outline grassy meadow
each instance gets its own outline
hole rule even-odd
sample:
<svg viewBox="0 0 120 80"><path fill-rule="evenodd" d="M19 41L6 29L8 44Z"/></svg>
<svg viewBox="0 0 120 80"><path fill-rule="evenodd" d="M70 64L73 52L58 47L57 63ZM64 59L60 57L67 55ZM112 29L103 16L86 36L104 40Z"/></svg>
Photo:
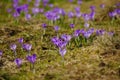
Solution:
<svg viewBox="0 0 120 80"><path fill-rule="evenodd" d="M118 0L61 0L18 0L19 1L17 4L17 0L2 0L0 2L0 80L120 80L120 1ZM119 9L117 14L111 16L108 14L116 9ZM93 12L93 18L88 14ZM32 54L34 54L37 56L32 58ZM27 4L27 6L21 6L23 4ZM26 44L30 44L30 45L26 47ZM23 41L18 41L23 38ZM80 31L78 34L76 30ZM102 7L99 5L104 4ZM15 59L20 59L21 61L17 60ZM77 1L82 1L78 3ZM85 25L85 23L88 24L89 25ZM78 11L78 15L76 15ZM71 24L73 24L71 28Z"/></svg>

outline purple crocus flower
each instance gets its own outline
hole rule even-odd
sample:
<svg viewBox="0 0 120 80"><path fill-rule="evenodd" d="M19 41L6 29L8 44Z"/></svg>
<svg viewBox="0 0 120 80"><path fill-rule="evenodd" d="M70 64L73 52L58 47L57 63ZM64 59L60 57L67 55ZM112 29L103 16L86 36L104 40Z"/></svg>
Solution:
<svg viewBox="0 0 120 80"><path fill-rule="evenodd" d="M34 64L36 60L37 57L36 54L32 54L31 56L29 55L28 54L27 59L30 63Z"/></svg>
<svg viewBox="0 0 120 80"><path fill-rule="evenodd" d="M23 11L26 13L28 13L28 6L30 5L27 4L25 4L21 6Z"/></svg>
<svg viewBox="0 0 120 80"><path fill-rule="evenodd" d="M94 28L89 29L88 31L84 32L84 36L85 38L89 38L92 34L94 32Z"/></svg>
<svg viewBox="0 0 120 80"><path fill-rule="evenodd" d="M22 62L23 61L19 58L18 58L14 60L15 64L19 67L21 66Z"/></svg>
<svg viewBox="0 0 120 80"><path fill-rule="evenodd" d="M57 33L59 29L60 30L59 26L54 26L54 29Z"/></svg>
<svg viewBox="0 0 120 80"><path fill-rule="evenodd" d="M79 13L80 12L80 8L78 7L75 8L76 13Z"/></svg>
<svg viewBox="0 0 120 80"><path fill-rule="evenodd" d="M13 15L15 18L20 16L21 15L17 12L14 12Z"/></svg>
<svg viewBox="0 0 120 80"><path fill-rule="evenodd" d="M57 37L54 37L50 40L52 41L54 45L58 46L58 45L60 41L61 40Z"/></svg>
<svg viewBox="0 0 120 80"><path fill-rule="evenodd" d="M95 6L90 6L91 11L95 11Z"/></svg>
<svg viewBox="0 0 120 80"><path fill-rule="evenodd" d="M72 35L62 34L61 37L63 40L68 42L69 41L70 41L72 37L70 36Z"/></svg>
<svg viewBox="0 0 120 80"><path fill-rule="evenodd" d="M113 18L114 17L118 14L114 11L113 12L109 12L109 16Z"/></svg>
<svg viewBox="0 0 120 80"><path fill-rule="evenodd" d="M63 40L59 41L58 46L58 48L62 48L61 49L65 48L68 43L67 41L61 41Z"/></svg>
<svg viewBox="0 0 120 80"><path fill-rule="evenodd" d="M84 34L84 29L80 29L82 30L79 29L77 30L75 30L73 34L74 37L78 37L80 34Z"/></svg>
<svg viewBox="0 0 120 80"><path fill-rule="evenodd" d="M18 41L20 44L23 44L23 40L25 40L23 38L19 38Z"/></svg>
<svg viewBox="0 0 120 80"><path fill-rule="evenodd" d="M59 14L62 14L60 15L65 16L66 14L65 10L63 9L59 9Z"/></svg>
<svg viewBox="0 0 120 80"><path fill-rule="evenodd" d="M82 14L83 17L85 22L89 21L90 19L90 15L85 13L86 14Z"/></svg>
<svg viewBox="0 0 120 80"><path fill-rule="evenodd" d="M69 12L68 15L69 18L73 18L74 17L74 13L73 12Z"/></svg>
<svg viewBox="0 0 120 80"><path fill-rule="evenodd" d="M95 11L92 11L89 16L91 20L94 20L95 15Z"/></svg>
<svg viewBox="0 0 120 80"><path fill-rule="evenodd" d="M24 4L24 5L19 6L15 8L16 12L20 14L22 11L26 13L28 12L28 4Z"/></svg>
<svg viewBox="0 0 120 80"><path fill-rule="evenodd" d="M23 49L27 50L25 51L30 51L32 47L32 45L30 44L23 44Z"/></svg>
<svg viewBox="0 0 120 80"><path fill-rule="evenodd" d="M17 7L16 10L17 13L20 14L22 10L22 9L21 5L20 7Z"/></svg>
<svg viewBox="0 0 120 80"><path fill-rule="evenodd" d="M80 33L80 29L76 30L75 30L73 35L74 37L78 37Z"/></svg>
<svg viewBox="0 0 120 80"><path fill-rule="evenodd" d="M52 11L47 11L45 14L46 18L49 20L55 21L59 19L60 17L60 15L56 12L54 10Z"/></svg>
<svg viewBox="0 0 120 80"><path fill-rule="evenodd" d="M75 24L70 24L70 27L73 28L74 28Z"/></svg>
<svg viewBox="0 0 120 80"><path fill-rule="evenodd" d="M47 24L45 23L43 23L42 26L45 30L47 26Z"/></svg>
<svg viewBox="0 0 120 80"><path fill-rule="evenodd" d="M58 48L62 48L66 47L66 46L68 42L66 41L64 41L58 37L53 37L51 40L55 46L56 45Z"/></svg>
<svg viewBox="0 0 120 80"><path fill-rule="evenodd" d="M63 49L60 48L59 51L60 54L63 58L66 53L67 52L65 48Z"/></svg>
<svg viewBox="0 0 120 80"><path fill-rule="evenodd" d="M118 16L119 15L120 17L120 9L115 9L115 10Z"/></svg>
<svg viewBox="0 0 120 80"><path fill-rule="evenodd" d="M86 38L89 38L90 37L92 33L87 31L84 33L84 37Z"/></svg>
<svg viewBox="0 0 120 80"><path fill-rule="evenodd" d="M96 30L96 35L104 35L105 31L106 30Z"/></svg>
<svg viewBox="0 0 120 80"><path fill-rule="evenodd" d="M17 45L16 44L12 44L11 46L10 44L10 49L14 51L16 51Z"/></svg>
<svg viewBox="0 0 120 80"><path fill-rule="evenodd" d="M94 28L91 28L87 31L90 32L91 34L94 33L95 29L94 31Z"/></svg>
<svg viewBox="0 0 120 80"><path fill-rule="evenodd" d="M1 57L3 53L0 49L0 55Z"/></svg>

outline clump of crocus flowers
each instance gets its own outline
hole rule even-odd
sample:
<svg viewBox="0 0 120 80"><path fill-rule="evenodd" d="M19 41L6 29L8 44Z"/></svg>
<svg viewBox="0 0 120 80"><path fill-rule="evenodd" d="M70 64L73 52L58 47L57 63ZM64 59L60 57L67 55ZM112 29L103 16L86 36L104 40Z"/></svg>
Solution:
<svg viewBox="0 0 120 80"><path fill-rule="evenodd" d="M67 48L73 41L73 44L79 48L81 44L82 45L86 45L87 44L89 40L94 40L92 39L96 36L100 36L105 34L106 32L105 30L99 29L95 30L94 28L91 28L91 26L90 22L95 20L95 16L96 12L95 11L96 7L94 5L90 6L90 12L88 13L82 13L80 9L80 6L74 8L74 11L69 11L67 12L63 9L58 7L54 7L53 4L49 4L49 0L35 0L34 5L31 10L32 14L32 15L29 12L29 6L31 6L27 3L28 4L19 4L19 0L13 0L13 8L8 10L9 13L14 12L12 13L15 18L19 17L23 12L25 14L25 18L26 20L30 20L33 15L35 18L37 14L41 14L47 19L48 23L47 22L43 22L43 24L41 25L43 29L43 33L41 37L41 42L43 42L43 38L45 34L46 30L49 25L53 27L54 30L57 34L57 36L53 37L51 40L53 44L57 47L59 53L62 57L64 61L64 57L67 52ZM24 39L22 38L21 38L18 40L20 44L21 45L23 50L27 51L27 55L26 57L27 59L31 64L33 66L29 67L33 70L34 70L34 66L36 61L37 56L36 54L32 54L31 56L32 44L24 43ZM70 19L69 27L74 31L70 34L71 35L65 34L58 35L59 30L61 29L59 23L64 25L65 18L66 19L68 19L68 23ZM15 64L19 67L22 65L22 59L17 57L18 53L17 55L16 47L17 48L19 47L15 44L11 44L10 47L10 48L13 52L15 57L15 61L14 59ZM110 12L109 11L109 15L112 19L113 18L120 16L120 9L116 8L116 9ZM76 18L79 22L79 20L81 17L84 21L83 25L81 25L85 27L81 29L76 29L74 28L76 24L75 21ZM105 5L101 3L100 8L104 9ZM78 5L79 4L82 4L82 0L77 0ZM109 35L113 36L114 34L114 32L108 32ZM44 9L48 6L52 9L46 10ZM74 2L74 0L68 0L70 3ZM41 5L45 7L40 8L41 4L39 3L44 3ZM2 55L2 51L0 51L0 56ZM28 0L29 4L31 1L32 0Z"/></svg>
<svg viewBox="0 0 120 80"><path fill-rule="evenodd" d="M56 36L51 39L51 40L55 46L59 49L59 53L61 56L64 63L64 55L65 55L67 51L66 49L67 43L68 45L70 41L72 37L73 36L66 34L62 34L60 37Z"/></svg>
<svg viewBox="0 0 120 80"><path fill-rule="evenodd" d="M26 57L28 61L33 65L31 66L30 64L30 68L35 72L35 71L34 67L37 56L36 54L32 54L32 56L30 52L32 48L32 45L27 43L23 43L24 39L23 38L19 38L18 41L21 46L20 47L24 48L22 49L28 52L27 53L26 55L28 55ZM13 52L15 57L14 62L18 68L20 68L22 64L23 63L21 58L18 58L18 55L16 50L17 46L16 44L12 44L11 43L10 48ZM2 51L0 51L0 57L2 55ZM19 47L20 46L18 46L18 47Z"/></svg>

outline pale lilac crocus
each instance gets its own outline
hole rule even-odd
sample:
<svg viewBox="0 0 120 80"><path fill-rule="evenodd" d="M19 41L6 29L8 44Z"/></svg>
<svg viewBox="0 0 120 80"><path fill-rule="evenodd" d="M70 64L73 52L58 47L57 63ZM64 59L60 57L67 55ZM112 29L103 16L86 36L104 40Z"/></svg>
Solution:
<svg viewBox="0 0 120 80"><path fill-rule="evenodd" d="M112 31L107 33L111 36L115 35L114 34L114 32L113 33Z"/></svg>
<svg viewBox="0 0 120 80"><path fill-rule="evenodd" d="M39 13L39 8L35 8L37 7L33 8L32 9L32 13L35 15Z"/></svg>
<svg viewBox="0 0 120 80"><path fill-rule="evenodd" d="M14 51L16 50L17 45L16 44L12 44L11 46L10 44L10 49Z"/></svg>
<svg viewBox="0 0 120 80"><path fill-rule="evenodd" d="M72 35L62 34L61 37L63 40L68 42L69 41L70 41L72 37L70 36Z"/></svg>
<svg viewBox="0 0 120 80"><path fill-rule="evenodd" d="M31 15L30 14L26 14L25 16L26 20L30 20L31 19Z"/></svg>
<svg viewBox="0 0 120 80"><path fill-rule="evenodd" d="M60 48L59 51L60 54L63 58L66 53L67 52L65 48L63 49Z"/></svg>
<svg viewBox="0 0 120 80"><path fill-rule="evenodd" d="M84 37L88 39L91 35L91 33L86 31L84 34Z"/></svg>
<svg viewBox="0 0 120 80"><path fill-rule="evenodd" d="M84 26L85 28L89 28L90 24L86 22L85 21Z"/></svg>
<svg viewBox="0 0 120 80"><path fill-rule="evenodd" d="M54 26L54 29L57 33L60 29L60 27L58 26Z"/></svg>
<svg viewBox="0 0 120 80"><path fill-rule="evenodd" d="M88 39L93 33L94 32L94 28L89 29L88 31L84 32L84 37Z"/></svg>
<svg viewBox="0 0 120 80"><path fill-rule="evenodd" d="M10 44L10 48L14 53L15 58L17 54L16 51L17 45L16 44L12 44L11 46Z"/></svg>

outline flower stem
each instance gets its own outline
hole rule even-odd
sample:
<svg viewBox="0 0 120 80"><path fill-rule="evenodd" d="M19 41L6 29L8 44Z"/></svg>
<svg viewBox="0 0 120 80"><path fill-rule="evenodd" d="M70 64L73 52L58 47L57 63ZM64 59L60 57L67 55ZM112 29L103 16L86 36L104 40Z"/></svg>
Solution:
<svg viewBox="0 0 120 80"><path fill-rule="evenodd" d="M64 57L62 55L62 64L64 67Z"/></svg>

